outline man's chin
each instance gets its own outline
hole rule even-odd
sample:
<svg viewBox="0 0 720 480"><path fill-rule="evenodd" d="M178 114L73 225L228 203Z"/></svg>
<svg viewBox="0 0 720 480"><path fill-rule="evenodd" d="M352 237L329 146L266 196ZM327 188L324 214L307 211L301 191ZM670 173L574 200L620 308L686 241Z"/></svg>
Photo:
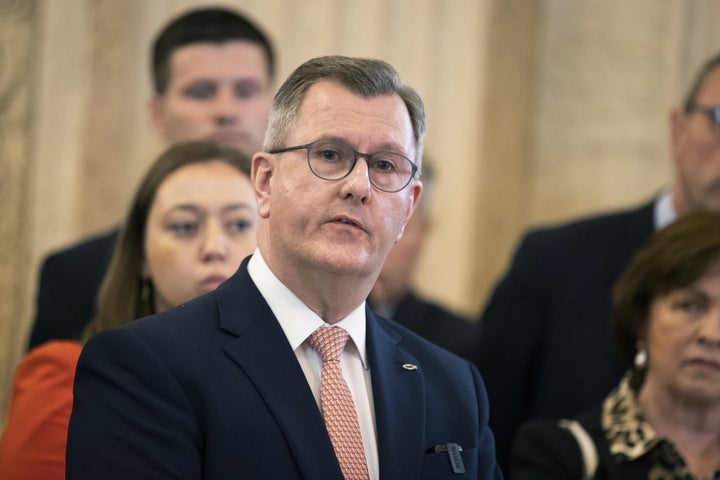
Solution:
<svg viewBox="0 0 720 480"><path fill-rule="evenodd" d="M260 150L251 140L247 135L240 133L220 133L212 135L211 139L221 145L232 147L240 151L245 155L249 157Z"/></svg>
<svg viewBox="0 0 720 480"><path fill-rule="evenodd" d="M708 211L716 213L720 213L720 195L714 194L705 198L704 201L695 208L696 211Z"/></svg>
<svg viewBox="0 0 720 480"><path fill-rule="evenodd" d="M357 274L361 272L366 272L369 268L370 259L366 251L354 251L346 249L335 248L326 250L320 253L316 259L329 271L336 273L340 273Z"/></svg>

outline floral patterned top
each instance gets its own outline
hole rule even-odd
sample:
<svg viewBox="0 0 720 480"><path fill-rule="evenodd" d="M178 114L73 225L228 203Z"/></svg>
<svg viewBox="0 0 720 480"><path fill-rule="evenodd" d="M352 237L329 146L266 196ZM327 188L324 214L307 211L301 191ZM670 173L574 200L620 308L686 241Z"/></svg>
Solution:
<svg viewBox="0 0 720 480"><path fill-rule="evenodd" d="M618 463L630 461L647 455L652 465L647 479L654 480L697 480L688 469L687 465L670 440L660 437L643 417L637 399L637 387L639 383L635 373L630 372L623 377L619 384L604 401L602 411L602 427L605 433L611 453ZM712 475L702 480L720 480L720 464Z"/></svg>

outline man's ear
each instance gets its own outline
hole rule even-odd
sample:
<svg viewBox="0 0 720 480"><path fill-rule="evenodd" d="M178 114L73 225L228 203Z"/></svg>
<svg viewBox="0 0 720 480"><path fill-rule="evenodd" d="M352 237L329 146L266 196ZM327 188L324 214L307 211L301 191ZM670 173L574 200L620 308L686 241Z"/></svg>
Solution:
<svg viewBox="0 0 720 480"><path fill-rule="evenodd" d="M261 218L265 218L269 217L270 211L270 203L274 170L276 166L274 156L265 152L258 152L252 157L251 180L255 193L258 205L259 214Z"/></svg>
<svg viewBox="0 0 720 480"><path fill-rule="evenodd" d="M670 145L672 156L674 161L681 156L682 145L685 130L687 127L687 117L681 109L676 107L670 114Z"/></svg>
<svg viewBox="0 0 720 480"><path fill-rule="evenodd" d="M148 113L148 117L150 125L153 130L159 138L165 139L165 119L163 97L156 94L147 102Z"/></svg>
<svg viewBox="0 0 720 480"><path fill-rule="evenodd" d="M404 225L403 225L397 237L396 236L395 243L397 243L401 239L404 234L407 223Z"/></svg>
<svg viewBox="0 0 720 480"><path fill-rule="evenodd" d="M407 225L415 210L419 203L420 198L422 193L423 186L422 181L418 180L414 180L406 189L408 190L407 194L408 194L410 201L408 201L407 206L406 217L405 222L396 239L395 242L399 241L403 234Z"/></svg>
<svg viewBox="0 0 720 480"><path fill-rule="evenodd" d="M409 206L407 214L406 223L407 223L415 210L419 203L423 188L423 184L421 180L415 180L408 186L411 202L409 202Z"/></svg>

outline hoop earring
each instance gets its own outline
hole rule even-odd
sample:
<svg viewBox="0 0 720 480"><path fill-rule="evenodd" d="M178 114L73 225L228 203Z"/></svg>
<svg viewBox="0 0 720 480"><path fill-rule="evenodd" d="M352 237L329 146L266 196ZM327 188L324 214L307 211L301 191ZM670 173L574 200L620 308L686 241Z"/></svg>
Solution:
<svg viewBox="0 0 720 480"><path fill-rule="evenodd" d="M647 365L648 354L644 342L638 342L637 347L637 351L634 358L634 365L636 369L640 370L644 370Z"/></svg>

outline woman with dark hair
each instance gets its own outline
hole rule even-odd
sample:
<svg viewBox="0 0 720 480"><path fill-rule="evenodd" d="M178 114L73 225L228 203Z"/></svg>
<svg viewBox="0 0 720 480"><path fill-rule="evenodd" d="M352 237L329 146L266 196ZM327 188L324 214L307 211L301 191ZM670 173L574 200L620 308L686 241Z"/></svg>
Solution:
<svg viewBox="0 0 720 480"><path fill-rule="evenodd" d="M528 422L522 427L513 449L510 477L524 480L599 479L720 479L720 216L709 211L686 215L655 234L636 254L613 288L613 329L621 354L632 367L600 406L574 420Z"/></svg>
<svg viewBox="0 0 720 480"><path fill-rule="evenodd" d="M210 142L198 141L174 145L157 159L143 179L135 195L98 295L96 314L86 329L83 340L100 330L119 326L135 319L173 307L213 289L235 272L243 258L252 253L256 245L257 205L250 179L250 160L237 150ZM75 368L82 346L79 341L53 340L33 348L22 361L15 374L7 421L0 444L0 476L3 480L24 479L64 479L67 428L72 406L72 390Z"/></svg>

